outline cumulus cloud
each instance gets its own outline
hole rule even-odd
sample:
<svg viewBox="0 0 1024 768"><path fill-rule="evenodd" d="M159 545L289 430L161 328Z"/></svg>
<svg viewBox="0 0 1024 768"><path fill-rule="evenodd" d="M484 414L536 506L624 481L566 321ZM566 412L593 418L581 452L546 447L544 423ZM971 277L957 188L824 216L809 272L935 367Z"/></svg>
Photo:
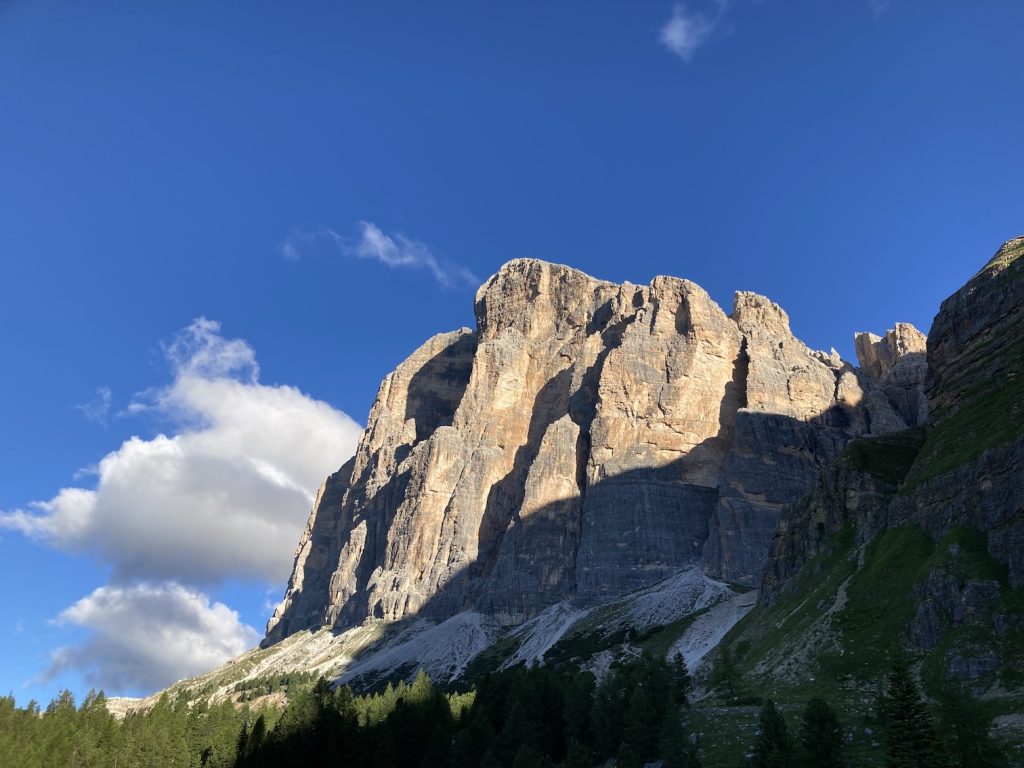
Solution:
<svg viewBox="0 0 1024 768"><path fill-rule="evenodd" d="M350 257L372 260L392 268L405 268L422 269L430 272L437 282L445 288L477 287L482 281L468 269L452 262L439 260L424 243L399 233L388 234L372 222L362 221L359 225L359 235L355 238L346 237L329 228L323 228L309 232L293 232L281 246L282 255L288 260L299 260L303 245L313 245L320 242L328 242Z"/></svg>
<svg viewBox="0 0 1024 768"><path fill-rule="evenodd" d="M675 4L670 17L660 31L660 42L669 50L684 60L689 61L700 47L708 41L721 19L727 8L727 0L716 0L714 14L708 14L689 10L681 3Z"/></svg>
<svg viewBox="0 0 1024 768"><path fill-rule="evenodd" d="M61 613L56 623L87 630L84 642L56 650L44 680L74 670L91 684L112 691L149 691L214 667L255 645L260 635L225 604L214 602L199 588L215 587L227 579L282 584L290 570L293 554L319 483L352 455L362 428L345 414L291 386L262 384L254 350L243 340L223 337L219 323L200 317L162 346L171 374L171 383L139 394L124 413L153 415L172 427L152 438L130 437L89 471L95 486L63 488L51 498L0 514L0 529L16 530L63 550L91 554L111 570L111 583L96 590ZM101 387L96 414L106 418L111 400Z"/></svg>
<svg viewBox="0 0 1024 768"><path fill-rule="evenodd" d="M113 568L114 581L170 579L189 584L215 584L226 578L281 582L289 575L293 552L320 482L352 455L362 428L348 416L288 385L261 385L254 350L243 341L223 338L218 324L200 317L163 347L174 377L171 385L144 393L128 408L129 412L151 411L169 419L176 429L149 439L133 437L98 462L95 488L68 487L52 497L0 515L0 527L17 530L64 550L91 553Z"/></svg>
<svg viewBox="0 0 1024 768"><path fill-rule="evenodd" d="M237 613L220 602L212 602L206 595L175 583L100 587L62 612L57 620L59 624L72 625L89 630L90 638L80 645L57 649L42 679L49 680L65 672L76 671L82 674L87 683L114 692L143 692L162 688L182 678L205 672L252 647L260 639L257 630L241 622Z"/></svg>
<svg viewBox="0 0 1024 768"><path fill-rule="evenodd" d="M106 428L112 403L112 393L109 387L101 386L96 389L96 394L94 398L86 403L75 406L83 415L85 419L100 425Z"/></svg>

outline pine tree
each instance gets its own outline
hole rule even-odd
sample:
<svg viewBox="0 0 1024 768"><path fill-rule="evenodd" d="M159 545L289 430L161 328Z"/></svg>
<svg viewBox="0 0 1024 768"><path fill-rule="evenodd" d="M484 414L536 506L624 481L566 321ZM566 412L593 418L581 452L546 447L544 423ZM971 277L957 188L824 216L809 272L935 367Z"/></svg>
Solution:
<svg viewBox="0 0 1024 768"><path fill-rule="evenodd" d="M736 695L735 687L736 683L736 675L733 657L729 646L723 643L718 654L714 668L712 678L713 685L724 689L729 699L734 699Z"/></svg>
<svg viewBox="0 0 1024 768"><path fill-rule="evenodd" d="M843 731L835 711L822 699L810 699L803 712L799 738L799 742L802 748L802 762L809 768L838 768L842 767Z"/></svg>
<svg viewBox="0 0 1024 768"><path fill-rule="evenodd" d="M627 742L623 742L618 751L616 758L616 768L641 768L643 761L634 746Z"/></svg>
<svg viewBox="0 0 1024 768"><path fill-rule="evenodd" d="M793 744L784 719L771 700L767 700L763 705L760 716L760 729L754 751L753 765L757 768L790 768L793 764Z"/></svg>
<svg viewBox="0 0 1024 768"><path fill-rule="evenodd" d="M591 768L594 764L594 760L592 752L580 740L572 739L568 748L567 757L564 764L566 768Z"/></svg>
<svg viewBox="0 0 1024 768"><path fill-rule="evenodd" d="M688 711L682 707L671 706L668 710L663 720L659 737L659 751L666 768L696 768L699 764L696 745L691 743L687 729L684 724Z"/></svg>
<svg viewBox="0 0 1024 768"><path fill-rule="evenodd" d="M642 761L653 757L657 747L658 725L655 708L643 686L637 685L631 694L625 716L623 734L623 743L631 746Z"/></svg>
<svg viewBox="0 0 1024 768"><path fill-rule="evenodd" d="M922 699L905 658L901 655L896 655L889 676L884 706L886 719L887 765L891 768L940 768L948 764L938 740L932 719Z"/></svg>
<svg viewBox="0 0 1024 768"><path fill-rule="evenodd" d="M692 690L692 682L683 654L678 652L673 656L672 663L672 686L674 701L677 706L688 706L689 702L688 697Z"/></svg>

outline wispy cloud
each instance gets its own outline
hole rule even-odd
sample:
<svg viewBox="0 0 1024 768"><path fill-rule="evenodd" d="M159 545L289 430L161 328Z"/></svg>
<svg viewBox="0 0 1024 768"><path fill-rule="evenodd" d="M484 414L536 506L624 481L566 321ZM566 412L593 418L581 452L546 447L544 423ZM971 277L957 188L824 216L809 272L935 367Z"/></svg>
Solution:
<svg viewBox="0 0 1024 768"><path fill-rule="evenodd" d="M869 7L872 15L875 20L878 20L888 13L891 7L891 0L869 0Z"/></svg>
<svg viewBox="0 0 1024 768"><path fill-rule="evenodd" d="M674 4L670 18L660 30L660 41L670 51L686 61L691 60L697 50L707 42L718 25L727 9L728 0L714 0L714 12L710 14L691 10L681 3Z"/></svg>
<svg viewBox="0 0 1024 768"><path fill-rule="evenodd" d="M445 288L477 287L482 281L467 268L449 261L437 258L427 245L420 241L396 232L389 234L372 222L362 221L358 224L358 237L347 237L330 228L321 228L316 230L293 232L281 245L282 256L289 260L300 260L304 246L312 246L322 242L329 242L346 256L375 261L391 268L423 269L431 273L437 282Z"/></svg>
<svg viewBox="0 0 1024 768"><path fill-rule="evenodd" d="M83 414L85 419L105 427L107 426L109 416L112 403L112 393L109 387L101 386L96 389L96 394L94 398L86 403L74 406Z"/></svg>

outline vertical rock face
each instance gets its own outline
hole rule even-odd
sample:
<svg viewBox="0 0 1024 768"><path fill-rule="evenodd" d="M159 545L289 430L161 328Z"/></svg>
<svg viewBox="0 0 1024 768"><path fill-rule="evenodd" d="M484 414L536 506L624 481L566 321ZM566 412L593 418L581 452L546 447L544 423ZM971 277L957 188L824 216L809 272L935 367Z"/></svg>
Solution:
<svg viewBox="0 0 1024 768"><path fill-rule="evenodd" d="M647 586L688 565L701 565L711 575L756 584L781 507L802 493L852 436L888 428L867 406L872 396L908 424L917 419L913 397L921 383L904 363L921 336L901 326L893 333L909 342L891 353L875 352L879 373L865 373L832 356L811 351L791 334L786 313L764 297L740 292L729 316L697 284L663 276L644 286L603 282L572 269L529 259L509 262L478 291L475 329L435 336L383 381L355 457L324 484L301 541L287 594L268 625L267 644L302 629L398 619L412 614L442 618L472 607L512 625L569 596L587 603Z"/></svg>
<svg viewBox="0 0 1024 768"><path fill-rule="evenodd" d="M927 341L926 361L922 352L925 339L913 329L899 325L884 338L860 333L855 340L864 375L877 384L864 399L873 426L881 422L895 429L918 421L921 427L853 443L816 483L811 493L786 510L772 544L762 586L761 601L769 604L801 566L820 551L824 540L843 527L851 525L862 543L884 528L918 523L936 539L957 527L983 531L989 555L1006 568L1010 587L1024 587L1024 292L1024 237L1008 241L978 274L942 304ZM927 381L927 399L920 384Z"/></svg>
<svg viewBox="0 0 1024 768"><path fill-rule="evenodd" d="M927 420L929 408L924 386L927 368L925 335L908 323L897 323L894 329L888 331L883 338L869 333L855 334L856 353L862 370L876 386L871 391L865 404L868 417L876 434L901 430Z"/></svg>
<svg viewBox="0 0 1024 768"><path fill-rule="evenodd" d="M916 521L935 537L954 527L972 527L986 532L988 553L1007 568L1012 587L1024 586L1024 370L1024 236L1007 242L978 274L942 304L928 342L928 393L932 412L926 440L892 516L894 524Z"/></svg>

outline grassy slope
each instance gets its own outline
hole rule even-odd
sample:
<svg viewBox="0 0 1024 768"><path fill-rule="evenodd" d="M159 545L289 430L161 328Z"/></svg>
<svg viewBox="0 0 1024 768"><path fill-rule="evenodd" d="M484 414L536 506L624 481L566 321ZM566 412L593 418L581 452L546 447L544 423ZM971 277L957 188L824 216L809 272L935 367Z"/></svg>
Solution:
<svg viewBox="0 0 1024 768"><path fill-rule="evenodd" d="M737 659L741 697L768 697L795 708L813 697L823 697L837 707L851 736L850 756L858 766L884 764L874 709L893 653L916 611L915 590L935 567L962 579L995 579L1003 586L1000 600L979 623L991 625L991 613L1023 613L1024 590L1009 591L1004 570L987 555L983 533L958 528L936 543L917 526L889 530L875 538L864 550L862 567L849 527L836 536L832 548L807 565L798 577L796 589L770 608L753 612L726 638ZM1024 709L1024 638L1012 630L1001 636L982 626L964 625L948 630L939 646L919 659L923 682L930 697L940 694L946 655L953 648L969 649L976 643L992 646L1006 662L1001 676L993 675L980 681L989 694L976 704L990 718ZM710 709L699 719L709 766L733 766L753 739L742 740L756 724L757 708ZM834 605L845 582L846 605L823 620L822 614ZM1016 694L990 695L999 689ZM794 712L789 725L797 725Z"/></svg>
<svg viewBox="0 0 1024 768"><path fill-rule="evenodd" d="M984 532L957 528L936 542L917 526L886 530L858 551L852 528L837 532L824 552L805 566L781 599L769 608L755 610L734 628L725 642L733 649L744 695L769 696L792 706L818 695L836 703L852 736L851 755L857 765L883 765L880 741L872 715L894 649L904 641L922 595L920 588L932 570L954 575L961 584L969 578L999 582L1001 595L985 615L959 625L946 616L940 644L915 660L928 696L939 695L951 651L967 655L981 647L997 651L1002 669L977 681L975 690L984 694L974 705L990 717L1024 710L1024 638L1018 627L996 632L993 615L1024 617L1024 589L1010 590L1004 568L989 558ZM920 429L880 439L854 441L843 456L855 470L873 474L904 493L977 459L987 450L1024 437L1024 340L1018 328L1004 325L965 349L961 367L943 385L956 395L958 407L952 414L936 414L922 441ZM737 706L729 717L713 711L700 719L709 766L735 766L743 751L743 734L752 733L757 711ZM1024 280L1024 238L1006 245L977 277L983 280L998 272L1001 280Z"/></svg>

